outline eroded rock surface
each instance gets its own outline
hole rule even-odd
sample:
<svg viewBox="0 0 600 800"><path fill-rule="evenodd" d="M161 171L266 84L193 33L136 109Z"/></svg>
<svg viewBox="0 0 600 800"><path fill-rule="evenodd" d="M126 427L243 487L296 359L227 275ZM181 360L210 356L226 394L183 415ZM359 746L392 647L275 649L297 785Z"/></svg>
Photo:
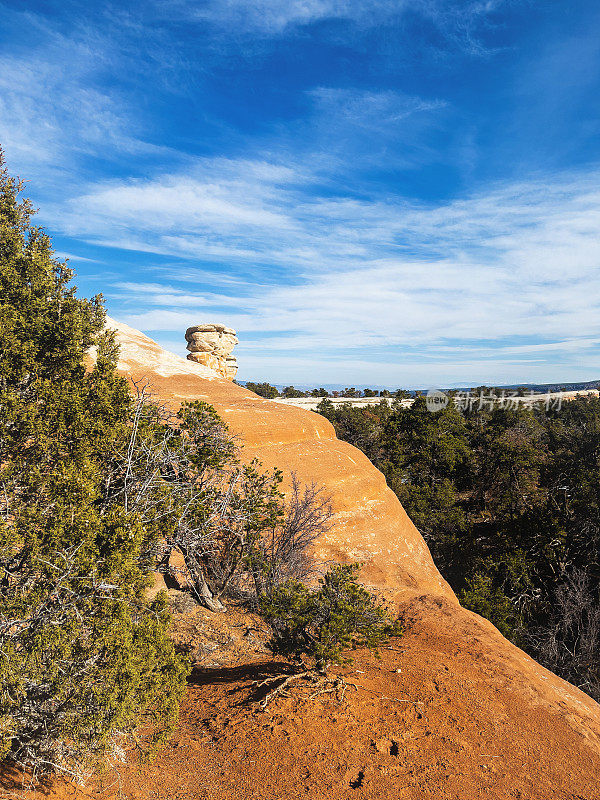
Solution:
<svg viewBox="0 0 600 800"><path fill-rule="evenodd" d="M232 380L236 377L238 367L236 358L231 354L238 341L235 330L219 323L206 323L193 326L187 329L185 336L189 352L187 359L203 365L213 370L223 377Z"/></svg>

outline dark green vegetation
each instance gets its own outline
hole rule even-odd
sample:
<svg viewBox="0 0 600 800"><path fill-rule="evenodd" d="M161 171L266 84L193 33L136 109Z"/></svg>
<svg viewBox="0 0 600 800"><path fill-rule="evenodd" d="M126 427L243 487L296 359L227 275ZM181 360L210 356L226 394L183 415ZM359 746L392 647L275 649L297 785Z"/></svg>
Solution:
<svg viewBox="0 0 600 800"><path fill-rule="evenodd" d="M336 407L325 399L318 410L334 424L339 437L359 447L385 475L388 482L427 541L437 565L467 607L490 619L502 632L545 665L600 700L600 399L579 397L556 409L515 407L471 408L460 412L453 402L437 413L429 412L422 397L409 408L386 402L364 408L352 408L349 404Z"/></svg>
<svg viewBox="0 0 600 800"><path fill-rule="evenodd" d="M391 618L387 609L356 580L360 567L356 564L342 565L338 564L331 567L316 587L309 587L304 583L291 579L273 587L272 591L260 597L260 610L272 630L271 650L276 654L282 655L291 662L292 673L268 678L258 683L259 687L274 685L260 703L264 709L277 695L286 695L290 684L304 680L308 681L313 697L334 691L339 701L343 700L348 684L342 675L330 676L329 671L331 664L344 665L353 662L347 654L349 648L366 647L379 657L378 647L389 641L389 637L402 635L402 625Z"/></svg>
<svg viewBox="0 0 600 800"><path fill-rule="evenodd" d="M142 600L157 535L156 526L146 525L137 510L128 508L124 455L130 445L132 403L126 383L114 373L116 348L111 337L101 333L104 317L100 299L80 300L69 286L71 271L53 258L49 238L31 223L32 206L18 199L19 186L2 170L0 177L0 439L0 756L8 755L35 771L58 767L80 774L84 763L118 743L118 737L144 717L155 722L157 742L172 728L185 680L185 665L167 636L168 619L162 598L151 604ZM83 354L92 343L99 347L96 367L86 375Z"/></svg>
<svg viewBox="0 0 600 800"><path fill-rule="evenodd" d="M245 387L249 390L260 396L268 399L272 399L280 396L279 390L275 387L265 382L260 383L246 382Z"/></svg>
<svg viewBox="0 0 600 800"><path fill-rule="evenodd" d="M322 387L309 390L302 390L292 386L285 387L280 391L277 387L265 382L247 382L243 384L236 382L260 396L270 399L279 397L290 398L312 397L317 398L346 398L350 399L363 398L411 398L425 394L422 390L416 390L410 391L403 389L390 390L365 388L361 390L354 387L347 387L342 390L328 390ZM578 391L600 387L600 380L587 382L559 384L530 384L525 386L479 387L486 390L486 393L494 393L500 396L514 393L519 396L526 396L535 393L542 393L564 391Z"/></svg>
<svg viewBox="0 0 600 800"><path fill-rule="evenodd" d="M347 387L341 391L335 390L330 392L322 387L304 391L292 386L285 387L280 391L274 386L266 382L257 383L249 381L245 383L245 388L267 399L273 399L278 397L293 398L312 397L316 398L339 397L347 398L374 397L395 397L399 398L413 396L408 391L399 389L394 392L385 389L380 391L367 388L359 390L353 387Z"/></svg>
<svg viewBox="0 0 600 800"><path fill-rule="evenodd" d="M170 621L164 592L151 602L145 596L158 568L211 610L224 610L222 598L234 597L258 609L263 603L281 648L288 634L280 627L274 610L281 586L313 598L311 609L323 607L324 598L300 587L314 570L308 546L327 528L332 510L318 486L300 487L295 477L285 502L280 492L281 473L263 474L256 463L242 464L234 441L213 408L201 402L186 405L175 415L151 399L149 386L133 386L115 373L118 351L113 335L103 331L105 316L100 296L90 300L77 298L70 269L54 257L49 237L32 223L32 205L18 197L22 186L7 174L0 153L0 760L7 758L36 775L59 771L80 780L107 756L117 761L141 723L153 728L153 748L159 746L175 725L188 671L187 660L176 652L168 633ZM324 667L357 637L370 646L382 623L367 594L348 571L346 583L337 581L348 603L357 600L355 612L339 602L330 615L328 638L318 662ZM373 627L349 623L348 612L364 619L371 608ZM96 347L96 364L86 372L84 356L91 347ZM319 626L314 617L307 621L307 637ZM172 553L177 552L184 567L173 567ZM289 652L299 650L297 641L288 645Z"/></svg>
<svg viewBox="0 0 600 800"><path fill-rule="evenodd" d="M298 581L290 580L277 586L270 594L261 597L261 610L273 630L272 650L306 667L302 659L306 657L311 661L311 667L321 673L325 673L329 665L349 663L350 659L343 654L351 645L365 647L376 652L378 646L392 635L400 635L401 629L398 624L392 622L386 610L357 580L358 565L334 565L320 581L318 588L310 588Z"/></svg>

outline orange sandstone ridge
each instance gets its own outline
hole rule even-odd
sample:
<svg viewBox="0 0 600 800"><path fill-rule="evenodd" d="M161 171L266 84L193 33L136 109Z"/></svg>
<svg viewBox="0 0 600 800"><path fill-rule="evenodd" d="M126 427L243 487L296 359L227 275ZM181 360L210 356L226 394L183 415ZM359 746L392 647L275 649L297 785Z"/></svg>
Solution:
<svg viewBox="0 0 600 800"><path fill-rule="evenodd" d="M457 603L452 591L436 569L424 541L379 472L360 450L337 439L332 424L319 414L264 399L218 375L215 371L167 352L143 333L109 319L108 326L116 329L121 347L119 371L133 380L149 379L152 393L176 405L187 400L199 399L212 404L243 445L243 452L248 459L256 457L267 468L278 467L288 474L294 471L302 481L321 483L332 496L335 512L335 525L319 544L317 552L320 558L363 562L363 580L374 586L392 591L398 598L424 592L445 598L453 604Z"/></svg>
<svg viewBox="0 0 600 800"><path fill-rule="evenodd" d="M211 403L242 442L247 458L257 457L266 468L275 466L304 480L321 482L332 497L335 514L333 529L317 544L319 558L363 562L362 580L397 603L408 625L408 634L378 662L359 653L349 673L360 688L349 693L342 707L331 697L303 703L291 697L261 716L249 711L242 701L250 695L249 683L269 662L194 672L174 747L151 767L125 774L125 794L132 797L238 798L285 799L350 797L467 800L478 798L537 800L600 800L600 706L576 688L546 670L501 636L491 623L461 607L451 589L437 571L425 543L379 472L358 449L338 440L330 423L316 413L258 397L205 367L168 353L141 332L109 319L121 345L120 372L133 380L150 379L154 394L173 405L196 398Z"/></svg>

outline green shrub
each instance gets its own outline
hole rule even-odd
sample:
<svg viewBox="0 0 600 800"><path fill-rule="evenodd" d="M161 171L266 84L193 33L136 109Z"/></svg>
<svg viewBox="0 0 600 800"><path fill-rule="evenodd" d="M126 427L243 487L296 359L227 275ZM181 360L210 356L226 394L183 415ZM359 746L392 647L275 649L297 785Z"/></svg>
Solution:
<svg viewBox="0 0 600 800"><path fill-rule="evenodd" d="M253 392L258 395L268 399L273 399L279 396L279 390L274 386L266 382L246 382L245 388Z"/></svg>
<svg viewBox="0 0 600 800"><path fill-rule="evenodd" d="M71 284L72 272L54 257L49 238L31 223L32 209L27 200L19 201L20 186L4 169L0 154L0 521L0 757L8 757L36 773L61 769L77 777L144 720L153 720L157 742L172 728L185 684L186 666L166 634L169 622L162 598L148 604L143 597L152 564L149 554L159 533L124 502L125 494L113 491L118 473L118 455L131 441L133 405L126 382L115 373L117 348L112 337L102 333L104 318L101 297L80 300ZM92 344L99 348L96 366L87 373L83 357Z"/></svg>
<svg viewBox="0 0 600 800"><path fill-rule="evenodd" d="M472 611L477 613L491 621L503 635L508 636L514 635L522 621L514 605L499 587L495 586L491 576L477 574L468 580L467 587L457 595L462 605Z"/></svg>
<svg viewBox="0 0 600 800"><path fill-rule="evenodd" d="M288 581L275 588L271 595L264 595L261 602L261 611L273 631L271 646L274 653L282 655L300 667L310 667L321 673L325 673L331 664L341 665L350 661L346 653L352 647L365 647L376 652L379 645L388 640L390 636L401 635L401 626L391 620L386 609L355 579L360 567L356 564L338 565L332 567L321 580L318 588L311 588L297 581Z"/></svg>

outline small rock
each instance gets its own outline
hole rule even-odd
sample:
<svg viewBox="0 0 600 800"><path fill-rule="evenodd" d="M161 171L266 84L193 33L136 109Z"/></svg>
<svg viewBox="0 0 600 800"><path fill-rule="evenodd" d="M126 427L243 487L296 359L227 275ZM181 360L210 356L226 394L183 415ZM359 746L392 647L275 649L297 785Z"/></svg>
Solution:
<svg viewBox="0 0 600 800"><path fill-rule="evenodd" d="M377 740L373 740L372 744L377 751L377 752L389 754L393 744L392 740L387 738L381 738Z"/></svg>

